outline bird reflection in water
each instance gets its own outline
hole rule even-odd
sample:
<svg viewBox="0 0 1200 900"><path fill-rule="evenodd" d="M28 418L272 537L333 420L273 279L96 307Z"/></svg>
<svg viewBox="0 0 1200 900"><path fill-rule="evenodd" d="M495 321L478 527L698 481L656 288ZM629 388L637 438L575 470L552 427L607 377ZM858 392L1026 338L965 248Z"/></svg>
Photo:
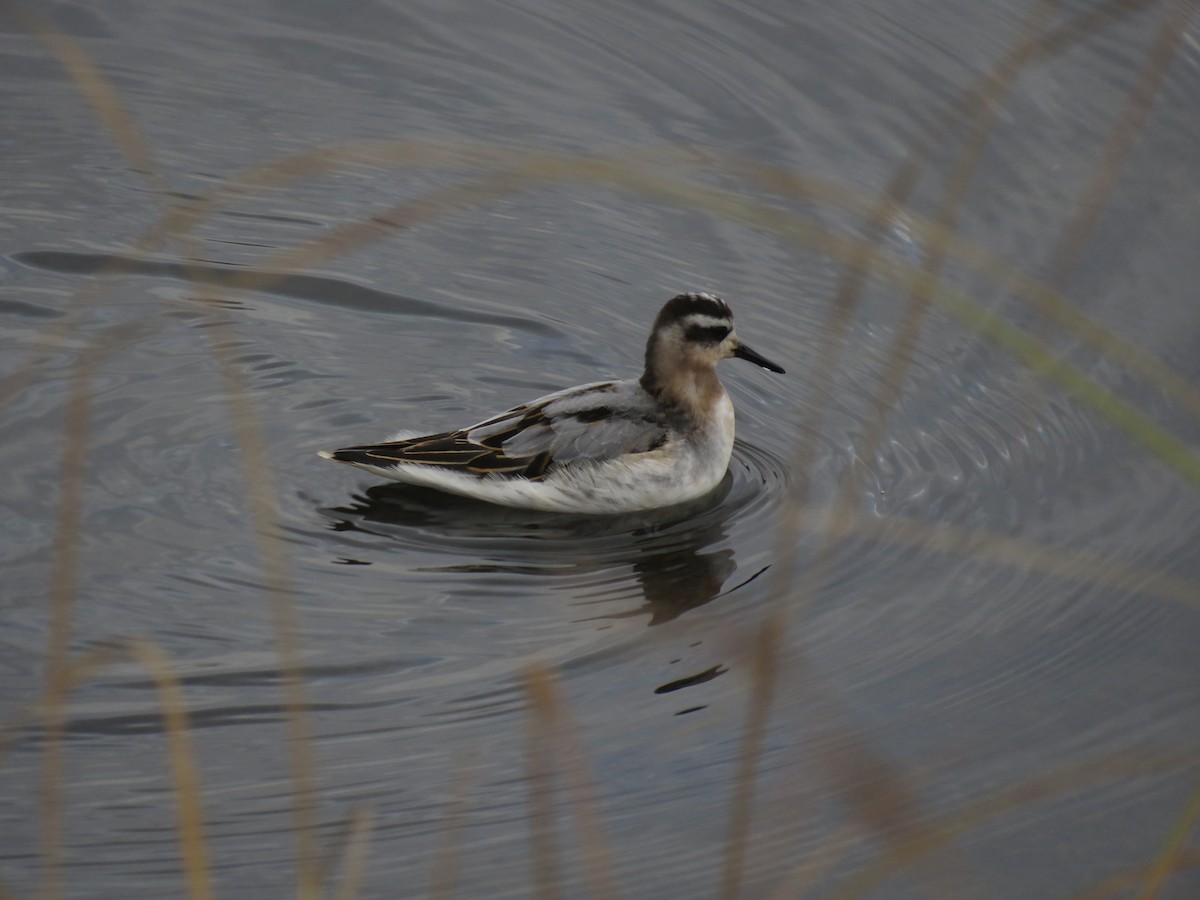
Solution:
<svg viewBox="0 0 1200 900"><path fill-rule="evenodd" d="M703 552L704 548L712 546L726 536L719 526L711 525L682 536L686 542L665 549L652 546L640 548L632 563L634 573L644 598L643 604L635 609L595 616L592 620L619 619L649 615L648 626L654 626L670 621L688 611L707 604L720 595L724 585L737 569L733 550L729 548Z"/></svg>
<svg viewBox="0 0 1200 900"><path fill-rule="evenodd" d="M609 578L581 599L577 587L571 593L581 605L610 604L637 591L641 601L636 608L587 616L583 622L648 617L648 625L660 625L716 599L737 568L733 548L707 549L718 546L726 536L724 524L730 512L721 505L731 486L729 475L713 493L699 500L660 510L611 516L582 516L506 508L408 485L377 485L369 488L350 505L322 510L338 530L358 530L412 540L412 528L453 541L464 540L463 553L479 560L482 540L494 540L486 562L453 563L436 567L442 572L483 572L577 576L603 572L624 564L632 566L633 579L623 575L616 584ZM761 574L756 573L733 588L739 587Z"/></svg>

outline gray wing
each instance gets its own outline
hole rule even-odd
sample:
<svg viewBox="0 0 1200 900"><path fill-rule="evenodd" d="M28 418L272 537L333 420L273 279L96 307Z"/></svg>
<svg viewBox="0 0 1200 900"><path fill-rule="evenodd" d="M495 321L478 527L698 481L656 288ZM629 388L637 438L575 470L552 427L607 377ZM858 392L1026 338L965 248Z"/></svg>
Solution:
<svg viewBox="0 0 1200 900"><path fill-rule="evenodd" d="M633 380L590 384L553 394L466 429L466 435L471 442L499 448L507 457L526 458L549 454L550 466L585 460L604 461L628 453L645 452L661 446L668 437L669 429L652 398Z"/></svg>
<svg viewBox="0 0 1200 900"><path fill-rule="evenodd" d="M627 453L647 452L665 444L671 429L652 398L634 380L591 384L548 395L465 429L337 450L327 455L336 460L378 469L406 464L440 467L483 476L520 477L535 481L545 477L557 466L585 460L605 461Z"/></svg>

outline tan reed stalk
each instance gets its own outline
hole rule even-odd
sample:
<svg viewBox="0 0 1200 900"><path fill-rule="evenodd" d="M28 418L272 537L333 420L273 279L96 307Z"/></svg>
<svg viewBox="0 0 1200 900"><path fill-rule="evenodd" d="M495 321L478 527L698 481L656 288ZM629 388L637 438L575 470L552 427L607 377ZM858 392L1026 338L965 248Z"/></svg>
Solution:
<svg viewBox="0 0 1200 900"><path fill-rule="evenodd" d="M561 852L557 836L553 781L555 776L552 729L544 714L546 706L544 696L549 678L544 668L539 667L528 670L524 677L524 688L530 704L530 713L527 717L526 764L526 781L528 788L529 816L529 832L533 885L538 900L561 900L564 896L562 883Z"/></svg>
<svg viewBox="0 0 1200 900"><path fill-rule="evenodd" d="M307 701L295 637L294 609L282 541L277 529L268 455L245 387L230 356L230 322L217 317L213 328L204 330L219 366L246 472L247 495L275 623L288 731L289 758L292 762L298 892L301 898L311 898L318 893L316 835L316 777L306 716ZM29 17L29 25L59 57L131 163L161 196L166 196L168 185L159 173L149 148L122 108L115 92L73 42L36 17ZM58 828L52 823L62 816L53 792L47 785L47 819L51 824L42 830L51 873L59 864L54 849ZM73 427L85 428L89 384L82 378L72 385ZM64 504L78 504L82 475L73 480L64 478ZM47 782L62 766L51 741L48 745ZM52 607L56 614L70 613L70 607L61 601L61 589L56 579ZM82 434L68 430L68 447L85 446ZM52 672L48 691L53 700L60 690ZM52 647L64 637L64 628L52 628ZM73 581L76 564L72 557L64 568ZM73 510L73 527L78 529L79 511ZM54 719L50 719L49 732L54 734ZM56 893L56 876L49 881ZM78 464L68 455L69 464Z"/></svg>
<svg viewBox="0 0 1200 900"><path fill-rule="evenodd" d="M816 371L832 376L861 287L870 274L908 287L913 298L888 368L891 373L876 401L872 439L865 446L876 446L887 413L895 403L885 392L898 391L921 320L933 302L1033 365L1046 361L1045 374L1095 408L1186 477L1200 484L1196 456L1188 447L1053 356L1049 351L959 294L936 284L936 273L949 253L987 271L1001 271L1023 296L1133 370L1194 400L1200 393L1149 357L1077 314L1055 291L960 240L951 229L989 124L987 118L975 118L972 144L957 168L939 222L914 224L932 248L923 273L889 260L871 245L875 239L848 241L794 217L730 194L673 180L647 168L656 154L648 152L640 165L634 153L610 158L558 158L459 146L449 164L434 146L383 144L375 147L379 158L400 165L415 165L424 153L425 165L505 164L509 168L469 184L450 188L338 229L334 234L278 255L276 264L287 266L328 258L419 221L426 221L452 208L467 208L530 186L554 181L587 181L607 184L646 196L656 196L791 238L842 260L848 268ZM270 592L281 655L296 801L300 895L313 895L322 881L315 866L315 775L307 726L301 722L305 703L286 562L278 533L265 444L232 360L221 356L232 324L222 316L212 334L238 439L246 457L251 509ZM532 706L544 716L540 734L547 744L555 743L555 732L564 744L570 807L576 822L590 883L599 894L615 890L605 873L612 872L581 750L555 692L552 677L545 671L526 680ZM736 799L731 816L733 833L749 834L749 804L778 669L780 646L785 620L768 620L756 641L755 674L739 782L746 805L740 808ZM301 176L333 170L352 157L335 149L285 159L215 193L184 212L169 214L157 227L159 236L183 236L203 215L243 195L248 185L277 186ZM135 167L155 174L150 152L116 102L116 96L66 40L46 39L67 66ZM540 758L531 738L529 760L534 855L551 861L546 865L535 864L537 886L547 897L561 894L557 847L553 846L553 814L549 784L554 774L549 755ZM994 104L1021 66L1061 50L1086 30L1147 4L1110 3L1038 40L1018 45L979 96ZM60 549L65 588L52 591L51 645L68 646L70 611L78 565L72 547ZM1007 540L935 529L924 534L951 547L982 539L996 558L1025 565L1042 557L1036 550ZM78 533L82 462L64 462L64 475L76 477L74 496L65 476L58 535L61 542ZM68 408L68 421L84 423L68 428L68 444L83 445L73 437L86 435L88 380L94 358L85 366L78 363ZM48 671L47 735L54 734L55 709L62 729L62 700L68 677ZM190 277L213 288L264 288L274 276L256 272L218 284L198 269ZM870 219L881 230L902 207L896 198L916 181L914 168ZM740 883L744 853L730 850L723 881L734 896ZM830 536L864 532L867 526L847 518L834 520L824 531ZM779 546L787 550L779 559L789 559L807 522L799 522ZM1164 576L1155 583L1179 597L1192 588ZM1135 583L1140 576L1131 569L1123 569L1117 583ZM54 797L45 803L49 818L62 818ZM1082 565L1077 559L1062 568L1077 573ZM846 194L827 189L823 196L840 196L849 208ZM540 800L535 775L546 775ZM894 790L902 786L889 776L884 786ZM864 820L880 811L866 805ZM537 837L538 828L547 828L549 836ZM812 465L804 464L795 471L806 472ZM1192 3L1177 6L1191 13ZM60 840L55 828L54 835L48 846ZM672 155L658 153L659 161Z"/></svg>
<svg viewBox="0 0 1200 900"><path fill-rule="evenodd" d="M1118 894L1127 894L1141 885L1152 875L1153 865L1149 867L1139 867L1123 870L1101 880L1082 891L1073 895L1069 900L1103 900ZM1181 851L1180 855L1174 862L1172 874L1194 868L1200 867L1200 848L1195 846Z"/></svg>
<svg viewBox="0 0 1200 900"><path fill-rule="evenodd" d="M470 791L479 777L478 755L459 753L454 766L455 777L452 794L445 817L445 823L432 866L430 882L430 900L452 900L458 889L458 875L461 865L463 836L468 819Z"/></svg>
<svg viewBox="0 0 1200 900"><path fill-rule="evenodd" d="M188 894L194 900L210 900L212 894L209 857L204 831L198 772L191 743L185 703L179 679L166 653L153 642L137 639L126 639L91 650L74 661L67 660L61 675L63 692L95 677L105 668L118 659L128 657L138 662L155 682L167 745L167 756L172 774L182 859ZM6 724L0 738L0 757L4 754L19 732L39 722L45 727L62 715L63 698L44 698L40 702L21 711L15 721Z"/></svg>
<svg viewBox="0 0 1200 900"><path fill-rule="evenodd" d="M1092 787L1127 779L1200 771L1200 758L1194 749L1139 747L1124 750L1070 765L1057 771L1031 778L939 817L927 827L887 848L878 860L842 882L831 895L831 900L852 900L863 896L895 874L909 867L918 860L942 849L959 837L988 822L1037 803Z"/></svg>
<svg viewBox="0 0 1200 900"><path fill-rule="evenodd" d="M128 651L149 672L155 683L167 741L167 753L173 775L173 791L176 802L179 839L188 894L191 900L209 900L213 897L208 850L204 830L198 771L191 742L185 702L179 679L168 656L157 644L144 640L130 640L124 643Z"/></svg>
<svg viewBox="0 0 1200 900"><path fill-rule="evenodd" d="M729 820L719 896L725 900L736 900L740 893L744 874L753 808L754 790L771 707L775 695L785 623L780 608L775 605L757 632L750 650L751 672L748 710L730 804Z"/></svg>
<svg viewBox="0 0 1200 900"><path fill-rule="evenodd" d="M351 811L348 833L340 857L341 878L334 894L334 900L354 900L359 896L366 869L366 864L374 821L374 813L370 808L357 807ZM322 878L322 883L328 879Z"/></svg>
<svg viewBox="0 0 1200 900"><path fill-rule="evenodd" d="M1109 197L1114 189L1125 161L1142 131L1147 117L1161 88L1197 4L1194 0L1175 0L1170 6L1132 88L1076 206L1049 258L1047 284L1062 288L1076 265ZM1194 414L1200 412L1191 402L1191 393L1178 387L1187 381L1163 366L1166 373L1156 379L1173 396L1183 401ZM1038 308L1039 315L1031 325L1031 335L1040 342L1047 342L1046 332L1051 316L1057 308ZM1039 368L1030 369L1030 378L1043 374Z"/></svg>
<svg viewBox="0 0 1200 900"><path fill-rule="evenodd" d="M953 525L935 525L908 517L863 515L852 506L844 507L838 516L828 515L830 508L811 508L812 514L803 521L805 531L837 538L854 538L883 541L893 546L921 547L932 552L1037 571L1080 583L1124 590L1151 598L1194 606L1200 604L1200 582L1168 575L1156 570L1126 563L1105 555L1047 547L1031 541Z"/></svg>
<svg viewBox="0 0 1200 900"><path fill-rule="evenodd" d="M58 514L52 557L55 561L50 598L45 683L42 702L44 710L44 744L41 789L41 816L40 827L42 886L40 894L43 900L56 900L61 890L62 839L64 805L62 797L66 774L63 740L65 729L65 702L69 684L71 624L78 579L78 539L82 517L82 494L86 464L89 426L88 403L92 373L92 354L81 354L73 370L67 404Z"/></svg>
<svg viewBox="0 0 1200 900"><path fill-rule="evenodd" d="M841 540L828 534L798 590L793 590L795 551L807 514L807 479L799 478L781 513L770 593L772 607L753 650L756 665L748 719L733 800L722 896L730 900L737 897L743 867L757 767L773 692L773 679L763 684L758 677L759 664L777 672L780 635L786 633L794 606L805 606L827 578ZM1001 103L1023 67L1026 54L1009 53L984 81L979 105L965 107L963 115L970 123L970 137L949 180L919 279L913 282L906 311L875 396L865 433L855 454L869 467L884 436L887 418L898 402L925 315L966 193ZM818 397L831 397L832 378L845 345L845 336L872 268L870 255L882 239L887 224L902 211L900 205L914 187L920 170L928 160L935 141L927 139L899 170L869 216L860 250L848 263L833 302L832 321L815 372L822 383L814 390ZM894 796L897 801L885 822L875 822L887 840L900 833L900 818L911 817L913 803L905 790L863 741L856 741L863 770L875 773L872 783L882 778L880 796ZM794 472L810 471L824 409L821 404L801 431L793 461ZM845 527L851 499L861 491L862 467L852 467L839 489L840 500L832 515L834 532ZM1037 2L1019 30L1021 34L1038 34L1058 6L1057 2ZM869 819L872 806L860 801L850 805ZM848 776L838 780L851 790L856 780Z"/></svg>
<svg viewBox="0 0 1200 900"><path fill-rule="evenodd" d="M314 897L318 889L315 838L315 772L305 711L307 706L295 633L294 613L282 541L278 533L266 446L228 348L231 324L219 315L206 333L224 384L248 482L248 501L271 604L279 649L296 821L298 895L304 899ZM28 23L59 57L135 169L144 176L162 197L169 186L159 173L148 146L121 107L117 95L74 43L35 16ZM61 579L57 573L52 596L51 654L66 651L67 627L63 619L69 616L77 566L72 547L79 530L83 460L68 452L65 464L74 468L63 476L63 512L58 532L58 553L65 553ZM57 897L61 806L51 780L62 777L61 751L57 750L60 724L53 716L48 720L47 758L44 777L45 823L42 832L48 884L47 897ZM67 448L85 447L89 393L88 374L83 374L72 382ZM61 686L52 661L48 677L49 706L61 703Z"/></svg>
<svg viewBox="0 0 1200 900"><path fill-rule="evenodd" d="M45 749L43 759L40 833L42 877L41 896L50 900L59 896L61 887L63 809L62 792L66 776L65 753L62 743L65 721L64 703L69 684L71 621L78 580L78 539L82 513L82 492L85 475L87 436L89 429L90 384L98 352L83 352L75 364L69 386L65 426L67 437L62 465L60 505L53 554L55 565L51 588L44 696ZM6 6L4 12L44 44L62 62L135 166L152 182L161 186L149 149L131 123L115 93L73 41L60 34L43 18L19 6ZM195 860L195 843L184 849L186 860ZM181 809L189 801L181 800Z"/></svg>
<svg viewBox="0 0 1200 900"><path fill-rule="evenodd" d="M1122 111L1114 124L1104 148L1071 218L1063 231L1050 259L1050 274L1047 280L1052 284L1060 285L1077 262L1114 187L1124 163L1139 136L1197 6L1196 0L1173 0Z"/></svg>
<svg viewBox="0 0 1200 900"><path fill-rule="evenodd" d="M1185 842L1200 820L1200 781L1188 796L1183 808L1167 834L1165 841L1157 857L1147 869L1142 889L1136 900L1157 900L1171 874L1179 869L1186 852L1184 846Z"/></svg>
<svg viewBox="0 0 1200 900"><path fill-rule="evenodd" d="M596 789L577 730L563 702L553 673L546 667L535 664L525 669L524 682L532 713L541 721L541 733L553 749L558 748L560 760L559 770L565 783L567 805L575 827L576 845L580 855L589 896L609 900L617 896L613 858L603 826Z"/></svg>
<svg viewBox="0 0 1200 900"><path fill-rule="evenodd" d="M795 868L771 891L765 900L791 900L808 896L816 883L831 870L833 866L850 848L861 835L858 824L852 823L841 827L819 845L818 849Z"/></svg>
<svg viewBox="0 0 1200 900"><path fill-rule="evenodd" d="M1154 0L1119 0L1094 8L1043 34L1038 27L1062 0L1038 0L1020 31L1032 36L1015 44L983 79L960 94L918 140L868 215L863 240L874 248L882 241L886 227L897 215L912 215L903 209L921 173L950 130L961 121L975 121L976 140L986 134L988 124L1013 78L1025 69L1061 53L1095 31L1158 1ZM1200 393L1192 383L1153 357L1091 322L1072 308L1061 295L1042 286L1023 292L1045 318L1071 331L1078 338L1158 386L1195 415L1200 416ZM1148 105L1131 104L1115 130L1103 160L1085 197L1095 197L1095 204L1109 190L1102 185L1106 177L1113 177L1140 126ZM1155 78L1160 81L1174 49L1171 36L1183 33L1179 15L1168 18L1141 79L1140 93L1153 98ZM731 160L732 167L777 191L796 194L796 176L757 163ZM1080 216L1068 226L1052 259L1069 252L1068 243L1082 245L1084 222L1093 220ZM924 240L945 245L940 252L952 246L954 235L934 230ZM843 284L838 297L858 296L862 279ZM975 166L963 160L957 180ZM1049 282L1059 283L1057 275Z"/></svg>

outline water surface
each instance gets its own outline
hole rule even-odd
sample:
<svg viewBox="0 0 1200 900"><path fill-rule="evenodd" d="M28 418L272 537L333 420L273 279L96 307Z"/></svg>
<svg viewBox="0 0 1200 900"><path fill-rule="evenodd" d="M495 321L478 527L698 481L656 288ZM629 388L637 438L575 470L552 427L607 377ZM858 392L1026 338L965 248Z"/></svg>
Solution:
<svg viewBox="0 0 1200 900"><path fill-rule="evenodd" d="M1128 752L1159 774L1059 790L964 833L930 871L886 880L873 896L1063 897L1155 857L1195 781L1153 755L1195 753L1200 695L1196 486L1075 396L1036 379L1004 349L936 309L927 316L874 458L858 456L908 297L896 283L870 281L850 321L836 371L818 371L844 266L833 254L712 210L576 173L471 201L337 253L280 267L278 254L333 230L491 173L486 165L348 165L225 205L198 226L194 243L137 248L136 238L168 210L282 156L363 139L511 154L627 161L628 172L724 190L853 239L868 233L859 214L748 180L737 162L770 165L872 198L956 99L1022 40L1022 9L990 5L582 3L56 4L42 11L96 63L153 151L166 191L135 170L44 45L5 25L0 327L4 374L17 372L52 328L64 329L3 413L0 628L4 714L35 701L43 683L64 451L80 434L65 427L73 374L87 347L94 357L71 647L77 653L132 635L158 643L180 672L195 746L214 878L221 894L292 892L296 855L278 648L234 413L248 407L265 443L284 552L313 731L321 846L334 846L354 809L374 812L362 897L425 893L452 822L461 821L460 896L524 897L533 892L526 746L532 722L521 676L533 662L551 667L586 753L619 887L626 896L716 896L752 679L752 638L769 613L784 499L802 489L813 507L793 555L801 580L821 559L823 510L857 469L860 534L838 543L824 578L790 601L746 864L745 896L763 896L848 833L854 836L817 883L827 889L865 870L887 845L854 798L879 796L878 770L905 788L912 828L1013 787ZM1194 172L1200 63L1195 24L1185 33L1139 136L1075 266L1056 273L1050 259L1167 12L1160 4L1125 4L1020 72L989 134L955 231L1033 276L1051 276L1079 311L1194 384L1200 377ZM781 377L733 362L722 373L738 411L738 443L722 488L696 505L649 515L598 519L510 511L390 484L316 458L315 450L371 440L397 430L455 427L564 386L637 372L648 326L662 302L681 290L715 290L732 302L744 340L789 370ZM64 895L162 897L182 892L174 805L154 680L122 661L72 692L66 726ZM952 260L944 283L997 312L1184 443L1200 441L1196 417L1174 394L1035 315L1026 297ZM17 897L37 890L42 733L25 729L3 761L3 881ZM913 217L935 215L966 131L941 136L909 205ZM914 220L896 217L882 235L886 258L917 266L929 248ZM582 884L566 801L555 795L568 895ZM1200 881L1184 870L1161 896L1193 897ZM1070 6L1047 17L1052 30L1087 12ZM799 441L813 448L805 471L795 468ZM221 368L242 386L231 407ZM244 289L246 273L275 276Z"/></svg>

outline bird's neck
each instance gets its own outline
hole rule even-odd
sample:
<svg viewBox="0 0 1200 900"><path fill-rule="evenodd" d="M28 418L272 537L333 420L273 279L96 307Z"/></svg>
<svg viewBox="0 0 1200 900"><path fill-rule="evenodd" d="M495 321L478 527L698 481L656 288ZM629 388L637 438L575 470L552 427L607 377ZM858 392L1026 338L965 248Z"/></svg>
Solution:
<svg viewBox="0 0 1200 900"><path fill-rule="evenodd" d="M641 387L662 403L697 420L706 418L725 395L725 390L712 366L708 365L674 367L665 375L652 366L646 369L640 380Z"/></svg>

